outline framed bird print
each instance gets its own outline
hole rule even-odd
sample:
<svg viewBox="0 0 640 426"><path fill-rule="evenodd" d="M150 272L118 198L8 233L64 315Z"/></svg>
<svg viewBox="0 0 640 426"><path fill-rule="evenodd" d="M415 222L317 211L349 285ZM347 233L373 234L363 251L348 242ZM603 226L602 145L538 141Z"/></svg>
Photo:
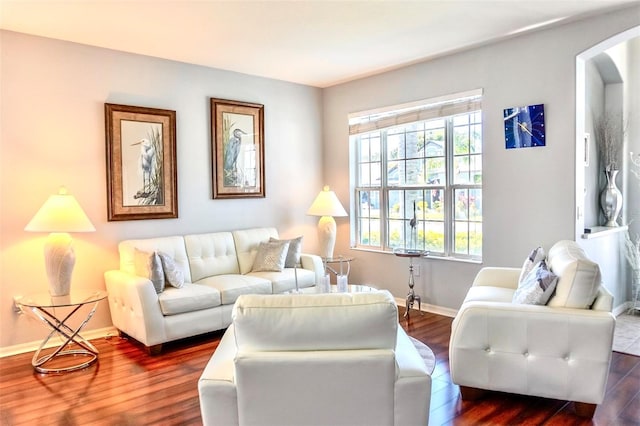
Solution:
<svg viewBox="0 0 640 426"><path fill-rule="evenodd" d="M210 98L211 118L213 199L243 198L265 198L264 165L264 105L252 103Z"/></svg>
<svg viewBox="0 0 640 426"><path fill-rule="evenodd" d="M546 146L546 137L544 105L542 104L508 108L503 110L505 133L505 145L506 149Z"/></svg>
<svg viewBox="0 0 640 426"><path fill-rule="evenodd" d="M176 148L176 111L105 103L107 175L107 208L109 221L174 218L178 217Z"/></svg>

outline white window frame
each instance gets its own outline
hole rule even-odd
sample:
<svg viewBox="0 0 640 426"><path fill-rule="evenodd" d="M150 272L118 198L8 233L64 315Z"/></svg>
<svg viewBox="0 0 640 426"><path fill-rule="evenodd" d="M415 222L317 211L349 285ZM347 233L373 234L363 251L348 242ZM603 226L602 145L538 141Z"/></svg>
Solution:
<svg viewBox="0 0 640 426"><path fill-rule="evenodd" d="M454 94L448 96L352 114L349 115L350 133L352 146L350 151L354 155L350 163L352 180L351 203L353 207L351 218L352 239L351 244L353 248L376 251L391 252L394 248L390 242L390 223L399 219L392 218L389 209L389 192L394 190L407 191L424 191L441 190L444 198L444 251L431 254L452 259L482 261L482 249L479 254L455 252L455 227L454 208L456 204L454 197L456 190L464 189L469 190L478 189L482 192L482 183L454 184L453 174L454 168L454 147L453 116L481 111L482 89ZM387 182L387 161L386 132L395 126L421 121L428 121L435 119L445 119L445 151L444 155L446 179L446 184L392 185ZM355 136L375 132L380 132L380 186L359 186L358 178L361 155ZM371 245L360 244L360 215L359 205L361 191L379 191L380 240L379 244ZM402 231L406 249L408 237L405 224ZM473 221L468 218L467 224L478 224L482 230L482 218L478 221ZM403 214L404 220L408 222L407 215ZM485 154L481 149L480 158ZM400 192L406 197L408 192Z"/></svg>

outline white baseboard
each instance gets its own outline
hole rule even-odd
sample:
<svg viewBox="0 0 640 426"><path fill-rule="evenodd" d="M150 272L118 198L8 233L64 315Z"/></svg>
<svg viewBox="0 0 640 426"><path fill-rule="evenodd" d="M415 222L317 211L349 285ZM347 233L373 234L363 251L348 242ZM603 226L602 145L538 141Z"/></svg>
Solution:
<svg viewBox="0 0 640 426"><path fill-rule="evenodd" d="M624 313L628 310L633 306L633 302L632 301L628 301L618 306L613 308L612 312L616 317Z"/></svg>
<svg viewBox="0 0 640 426"><path fill-rule="evenodd" d="M445 316L454 318L458 311L459 310L450 308L434 305L422 303L420 309L420 310L424 312L428 312ZM395 298L396 304L399 306L406 307L406 300L399 298ZM414 308L417 308L417 304L414 302Z"/></svg>
<svg viewBox="0 0 640 426"><path fill-rule="evenodd" d="M35 352L43 341L34 341L26 343L0 348L0 358L30 352ZM81 333L83 338L90 340L102 338L111 335L118 335L118 330L114 327L105 327L105 328L90 330ZM57 346L61 343L59 339L53 338L44 348L48 348Z"/></svg>

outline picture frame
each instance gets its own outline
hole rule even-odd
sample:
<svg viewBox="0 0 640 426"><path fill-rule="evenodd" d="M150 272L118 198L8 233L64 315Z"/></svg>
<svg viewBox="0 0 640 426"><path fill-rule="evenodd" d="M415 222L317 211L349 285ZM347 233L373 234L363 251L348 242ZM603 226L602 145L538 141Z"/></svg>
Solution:
<svg viewBox="0 0 640 426"><path fill-rule="evenodd" d="M178 211L176 141L176 111L170 110L105 103L107 194L108 221L178 218Z"/></svg>
<svg viewBox="0 0 640 426"><path fill-rule="evenodd" d="M255 103L237 101L214 98L210 98L212 171L213 199L254 198L265 198L264 134L264 105Z"/></svg>
<svg viewBox="0 0 640 426"><path fill-rule="evenodd" d="M535 147L542 147L546 146L546 134L544 104L536 104L527 106L507 108L503 110L505 137L505 148L509 149Z"/></svg>

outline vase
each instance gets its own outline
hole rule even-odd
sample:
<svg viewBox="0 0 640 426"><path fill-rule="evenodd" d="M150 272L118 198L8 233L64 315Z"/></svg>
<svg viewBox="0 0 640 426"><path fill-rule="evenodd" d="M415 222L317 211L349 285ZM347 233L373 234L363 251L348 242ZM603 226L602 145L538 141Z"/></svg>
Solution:
<svg viewBox="0 0 640 426"><path fill-rule="evenodd" d="M618 227L617 219L622 207L622 195L616 184L616 177L619 171L617 170L605 170L606 184L600 195L600 205L605 217L606 222L603 226L612 227Z"/></svg>

